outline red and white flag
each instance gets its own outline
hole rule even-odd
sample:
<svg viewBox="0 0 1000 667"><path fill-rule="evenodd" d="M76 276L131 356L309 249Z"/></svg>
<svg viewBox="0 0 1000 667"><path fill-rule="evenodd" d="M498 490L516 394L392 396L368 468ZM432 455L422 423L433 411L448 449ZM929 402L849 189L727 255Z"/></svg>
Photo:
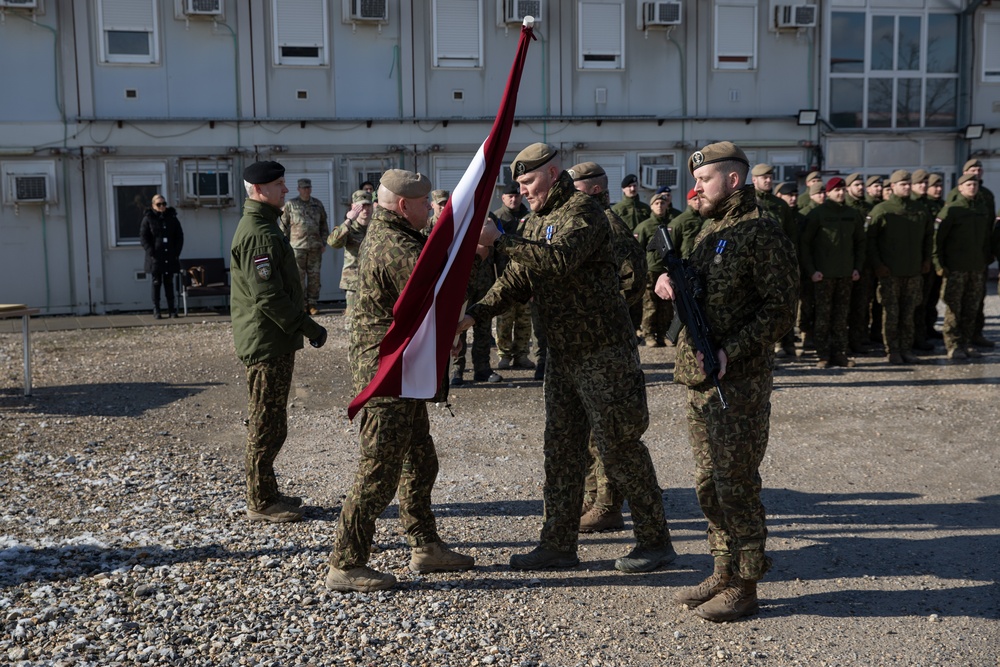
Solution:
<svg viewBox="0 0 1000 667"><path fill-rule="evenodd" d="M446 372L482 225L486 218L513 124L517 93L530 41L534 39L533 22L527 19L522 27L516 55L493 127L443 209L394 308L392 324L380 344L378 369L374 378L350 403L347 416L352 420L369 399L379 396L431 399L440 387Z"/></svg>

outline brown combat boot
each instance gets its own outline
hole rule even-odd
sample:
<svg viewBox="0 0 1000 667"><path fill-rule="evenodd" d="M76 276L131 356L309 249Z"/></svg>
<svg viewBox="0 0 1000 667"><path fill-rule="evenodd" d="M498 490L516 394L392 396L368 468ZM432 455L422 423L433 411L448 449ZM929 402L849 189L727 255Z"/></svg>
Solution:
<svg viewBox="0 0 1000 667"><path fill-rule="evenodd" d="M723 622L732 621L745 616L753 615L759 611L759 606L756 591L756 582L743 580L738 575L734 575L727 586L713 598L699 606L694 612L704 619L714 622Z"/></svg>
<svg viewBox="0 0 1000 667"><path fill-rule="evenodd" d="M695 608L710 600L720 593L729 583L732 577L729 561L718 561L715 566L715 572L698 585L684 588L676 592L673 597L674 601L690 608Z"/></svg>
<svg viewBox="0 0 1000 667"><path fill-rule="evenodd" d="M427 543L422 546L412 547L411 558L409 568L412 572L421 573L468 570L475 566L475 558L461 554L449 548L441 541Z"/></svg>
<svg viewBox="0 0 1000 667"><path fill-rule="evenodd" d="M620 510L614 511L601 508L594 506L580 518L579 532L586 533L620 530L624 529L624 522L622 514Z"/></svg>

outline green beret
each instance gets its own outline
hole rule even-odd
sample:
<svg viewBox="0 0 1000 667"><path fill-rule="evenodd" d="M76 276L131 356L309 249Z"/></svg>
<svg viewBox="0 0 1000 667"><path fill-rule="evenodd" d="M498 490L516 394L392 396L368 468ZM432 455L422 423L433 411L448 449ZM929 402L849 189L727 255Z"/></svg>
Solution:
<svg viewBox="0 0 1000 667"><path fill-rule="evenodd" d="M519 177L527 173L535 170L543 166L550 161L557 155L558 151L554 146L544 143L534 143L522 150L514 159L511 165L511 172L515 180Z"/></svg>
<svg viewBox="0 0 1000 667"><path fill-rule="evenodd" d="M765 163L761 163L754 166L751 171L751 176L757 177L775 173L773 166Z"/></svg>
<svg viewBox="0 0 1000 667"><path fill-rule="evenodd" d="M585 162L573 166L567 171L574 180L584 180L605 175L605 170L598 164L594 162Z"/></svg>
<svg viewBox="0 0 1000 667"><path fill-rule="evenodd" d="M963 172L968 171L969 169L977 167L982 168L982 162L977 159L970 159L964 164L963 168Z"/></svg>
<svg viewBox="0 0 1000 667"><path fill-rule="evenodd" d="M812 180L822 180L822 175L820 171L812 171L807 174L806 179L805 179L807 183Z"/></svg>
<svg viewBox="0 0 1000 667"><path fill-rule="evenodd" d="M943 178L939 173L933 173L928 176L928 186L934 185L943 184Z"/></svg>
<svg viewBox="0 0 1000 667"><path fill-rule="evenodd" d="M918 169L912 172L911 178L913 183L918 183L925 182L929 175L927 171L923 169Z"/></svg>
<svg viewBox="0 0 1000 667"><path fill-rule="evenodd" d="M261 162L256 162L246 167L243 172L243 180L249 183L258 185L270 183L276 181L284 176L285 169L280 163L272 161L263 161Z"/></svg>
<svg viewBox="0 0 1000 667"><path fill-rule="evenodd" d="M826 191L823 182L815 183L810 184L809 189L809 195L811 196Z"/></svg>
<svg viewBox="0 0 1000 667"><path fill-rule="evenodd" d="M774 194L779 195L796 195L798 192L798 185L793 181L788 181L778 184L774 189Z"/></svg>
<svg viewBox="0 0 1000 667"><path fill-rule="evenodd" d="M689 170L692 174L697 169L705 165L720 162L734 160L739 161L745 164L749 167L749 162L743 150L731 142L727 141L710 144L695 152L689 157L688 164Z"/></svg>
<svg viewBox="0 0 1000 667"><path fill-rule="evenodd" d="M442 189L436 189L431 192L431 202L438 204L442 204L446 203L450 195L449 191Z"/></svg>
<svg viewBox="0 0 1000 667"><path fill-rule="evenodd" d="M979 181L978 175L966 173L959 177L958 182L959 185L963 184L970 181Z"/></svg>
<svg viewBox="0 0 1000 667"><path fill-rule="evenodd" d="M869 187L877 183L881 183L882 176L878 175L872 175L867 178L865 182L866 187Z"/></svg>
<svg viewBox="0 0 1000 667"><path fill-rule="evenodd" d="M911 177L910 172L902 169L893 171L889 180L890 184L894 184L904 182L911 182Z"/></svg>
<svg viewBox="0 0 1000 667"><path fill-rule="evenodd" d="M352 193L352 204L360 203L365 204L372 204L372 194L364 190L358 190Z"/></svg>
<svg viewBox="0 0 1000 667"><path fill-rule="evenodd" d="M845 185L849 186L853 183L862 179L862 174L859 172L854 172L850 174L845 178Z"/></svg>
<svg viewBox="0 0 1000 667"><path fill-rule="evenodd" d="M390 169L384 173L380 180L380 184L396 195L405 199L416 199L426 197L431 190L432 186L430 180L422 174L400 169Z"/></svg>

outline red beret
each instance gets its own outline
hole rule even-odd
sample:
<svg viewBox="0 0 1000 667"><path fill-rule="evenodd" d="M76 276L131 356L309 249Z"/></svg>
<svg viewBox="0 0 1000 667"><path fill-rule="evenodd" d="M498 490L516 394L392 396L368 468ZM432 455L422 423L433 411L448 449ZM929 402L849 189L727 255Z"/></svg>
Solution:
<svg viewBox="0 0 1000 667"><path fill-rule="evenodd" d="M829 192L839 187L846 187L844 179L840 177L833 177L827 182L826 187L826 191Z"/></svg>

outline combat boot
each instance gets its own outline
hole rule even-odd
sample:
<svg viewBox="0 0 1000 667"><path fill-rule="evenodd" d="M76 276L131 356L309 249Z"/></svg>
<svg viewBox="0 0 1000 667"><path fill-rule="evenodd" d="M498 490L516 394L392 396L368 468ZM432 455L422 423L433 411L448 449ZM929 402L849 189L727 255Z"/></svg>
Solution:
<svg viewBox="0 0 1000 667"><path fill-rule="evenodd" d="M753 615L759 611L759 605L756 590L756 582L747 581L742 579L737 575L733 575L728 585L710 600L698 606L695 611L698 616L713 622L721 622L732 621L745 616Z"/></svg>
<svg viewBox="0 0 1000 667"><path fill-rule="evenodd" d="M345 592L368 592L392 588L397 582L396 578L390 573L381 573L366 566L343 570L331 567L325 580L325 586L331 590Z"/></svg>
<svg viewBox="0 0 1000 667"><path fill-rule="evenodd" d="M830 360L825 358L820 358L816 365L816 368L821 369L829 369L832 365Z"/></svg>
<svg viewBox="0 0 1000 667"><path fill-rule="evenodd" d="M985 348L995 348L995 342L984 337L982 333L979 333L972 336L970 342L973 346Z"/></svg>
<svg viewBox="0 0 1000 667"><path fill-rule="evenodd" d="M902 355L897 352L893 352L888 354L887 358L887 362L891 365L903 365L904 361Z"/></svg>
<svg viewBox="0 0 1000 667"><path fill-rule="evenodd" d="M562 569L578 566L579 560L575 552L571 551L557 551L539 546L525 554L515 554L510 557L510 568L518 570Z"/></svg>
<svg viewBox="0 0 1000 667"><path fill-rule="evenodd" d="M596 507L592 507L582 516L580 521L579 532L584 533L600 532L614 530L620 530L624 528L624 520L620 510L614 511Z"/></svg>
<svg viewBox="0 0 1000 667"><path fill-rule="evenodd" d="M302 512L291 506L279 501L259 510L254 510L247 507L247 515L250 521L280 523L296 522L302 519Z"/></svg>
<svg viewBox="0 0 1000 667"><path fill-rule="evenodd" d="M906 352L902 352L900 355L904 363L911 364L920 364L920 359L912 353Z"/></svg>
<svg viewBox="0 0 1000 667"><path fill-rule="evenodd" d="M729 561L721 561L716 563L714 573L697 585L684 588L676 592L673 597L674 601L687 606L692 609L712 599L727 587L732 577Z"/></svg>
<svg viewBox="0 0 1000 667"><path fill-rule="evenodd" d="M964 349L959 348L954 348L956 349L949 350L947 355L950 360L964 360L969 358Z"/></svg>
<svg viewBox="0 0 1000 667"><path fill-rule="evenodd" d="M523 355L518 357L514 360L513 365L515 368L532 370L536 368L536 364L529 359L527 355Z"/></svg>
<svg viewBox="0 0 1000 667"><path fill-rule="evenodd" d="M981 358L982 354L972 346L966 348L966 354L968 358L973 359Z"/></svg>
<svg viewBox="0 0 1000 667"><path fill-rule="evenodd" d="M833 353L831 357L830 363L835 366L851 368L855 366L855 362L847 357L846 354L840 353Z"/></svg>
<svg viewBox="0 0 1000 667"><path fill-rule="evenodd" d="M675 560L677 555L668 538L667 542L664 546L656 547L649 547L637 546L625 556L616 559L615 568L620 571L628 573L634 573L649 572L669 564Z"/></svg>
<svg viewBox="0 0 1000 667"><path fill-rule="evenodd" d="M508 357L501 357L498 362L497 369L510 369L512 366L512 360Z"/></svg>
<svg viewBox="0 0 1000 667"><path fill-rule="evenodd" d="M444 571L453 571L468 570L475 566L475 558L463 555L450 549L439 541L412 548L409 570L416 573L426 573Z"/></svg>

